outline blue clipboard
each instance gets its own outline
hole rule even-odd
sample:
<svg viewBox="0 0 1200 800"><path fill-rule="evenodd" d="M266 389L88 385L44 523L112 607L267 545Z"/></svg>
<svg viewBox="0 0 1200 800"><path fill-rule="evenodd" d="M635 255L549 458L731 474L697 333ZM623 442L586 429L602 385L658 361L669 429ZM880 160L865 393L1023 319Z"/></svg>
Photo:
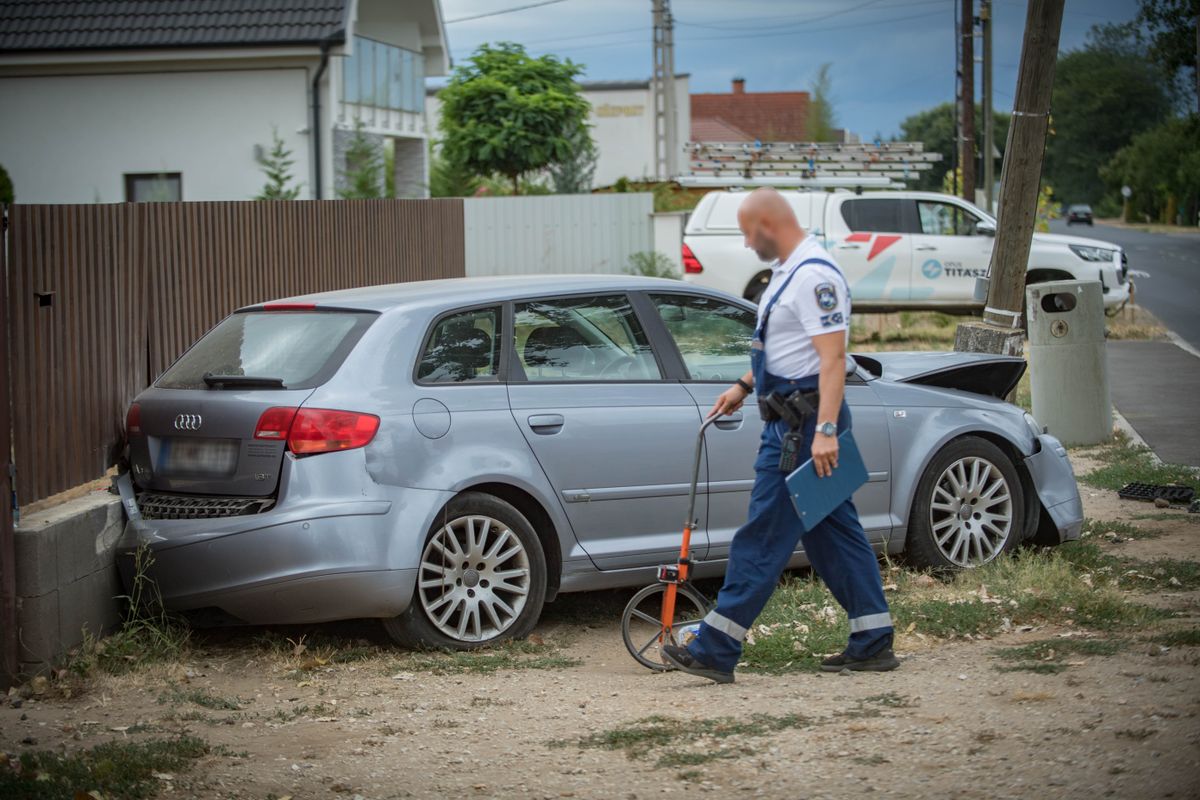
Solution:
<svg viewBox="0 0 1200 800"><path fill-rule="evenodd" d="M785 482L790 496L805 530L811 530L843 502L851 497L868 479L868 472L850 430L839 435L838 467L827 477L818 477L811 458L785 478Z"/></svg>

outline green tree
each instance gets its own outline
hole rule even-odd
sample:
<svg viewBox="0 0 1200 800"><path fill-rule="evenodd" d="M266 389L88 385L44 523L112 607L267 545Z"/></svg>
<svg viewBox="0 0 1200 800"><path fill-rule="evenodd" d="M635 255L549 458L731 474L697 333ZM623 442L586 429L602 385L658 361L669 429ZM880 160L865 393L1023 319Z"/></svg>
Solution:
<svg viewBox="0 0 1200 800"><path fill-rule="evenodd" d="M4 167L0 164L0 204L11 205L15 199L15 190L11 179Z"/></svg>
<svg viewBox="0 0 1200 800"><path fill-rule="evenodd" d="M831 69L831 63L824 63L818 69L816 75L810 85L810 95L807 124L808 140L818 142L827 142L836 140L836 117L833 107Z"/></svg>
<svg viewBox="0 0 1200 800"><path fill-rule="evenodd" d="M582 96L575 78L582 73L582 66L548 55L532 59L520 44L506 43L479 46L469 61L457 67L448 85L440 92L442 147L447 158L481 176L501 175L508 180L514 193L520 193L520 177L572 159L578 150L573 145L581 135L591 141L585 125L590 106Z"/></svg>
<svg viewBox="0 0 1200 800"><path fill-rule="evenodd" d="M277 127L272 129L273 143L271 151L258 160L268 180L260 194L255 197L256 200L295 200L299 195L300 187L290 185L292 181L291 168L294 163L291 152L279 135Z"/></svg>
<svg viewBox="0 0 1200 800"><path fill-rule="evenodd" d="M576 128L567 137L572 153L570 157L549 166L550 181L555 193L562 194L579 194L591 192L598 154L593 141L585 128Z"/></svg>
<svg viewBox="0 0 1200 800"><path fill-rule="evenodd" d="M385 160L380 145L366 134L361 120L356 120L354 133L346 150L345 161L344 186L338 190L338 195L343 199L374 199L383 197L383 172Z"/></svg>
<svg viewBox="0 0 1200 800"><path fill-rule="evenodd" d="M1060 54L1057 64L1052 99L1051 133L1047 139L1043 177L1060 201L1071 203L1100 203L1106 188L1099 169L1138 134L1155 126L1167 117L1172 107L1169 91L1161 70L1147 58L1137 30L1131 25L1099 25L1092 28L1084 48Z"/></svg>
<svg viewBox="0 0 1200 800"><path fill-rule="evenodd" d="M1197 21L1200 17L1200 0L1139 0L1138 20L1150 33L1149 57L1170 75L1175 76L1190 74L1189 91L1196 94L1195 100L1200 106L1200 79L1197 46Z"/></svg>
<svg viewBox="0 0 1200 800"><path fill-rule="evenodd" d="M429 153L429 189L431 197L470 197L478 191L480 184L478 176L464 166L448 159L442 150L430 142Z"/></svg>
<svg viewBox="0 0 1200 800"><path fill-rule="evenodd" d="M925 151L942 153L942 160L932 164L932 168L921 172L918 179L910 184L914 189L929 191L941 191L946 184L947 177L954 163L955 107L953 103L947 102L908 117L900 124L903 141L923 142ZM993 136L996 147L1002 154L1006 146L1010 117L1008 113L993 111ZM982 147L982 106L976 105L975 118L978 144ZM979 168L977 175L982 177L983 171ZM997 165L997 175L999 175L999 159Z"/></svg>
<svg viewBox="0 0 1200 800"><path fill-rule="evenodd" d="M1193 115L1186 118L1173 118L1135 136L1130 144L1120 150L1101 170L1101 175L1114 192L1126 184L1132 189L1130 204L1134 217L1146 217L1159 222L1174 223L1177 212L1182 209L1185 224L1195 224L1200 206L1200 117Z"/></svg>

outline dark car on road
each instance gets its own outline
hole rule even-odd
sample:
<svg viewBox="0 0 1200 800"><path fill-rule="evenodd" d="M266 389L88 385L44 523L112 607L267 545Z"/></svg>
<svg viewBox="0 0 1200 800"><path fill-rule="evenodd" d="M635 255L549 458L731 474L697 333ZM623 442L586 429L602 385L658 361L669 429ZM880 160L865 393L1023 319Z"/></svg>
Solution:
<svg viewBox="0 0 1200 800"><path fill-rule="evenodd" d="M1090 206L1086 204L1076 204L1068 207L1066 217L1067 225L1078 223L1082 224L1093 225L1093 212Z"/></svg>

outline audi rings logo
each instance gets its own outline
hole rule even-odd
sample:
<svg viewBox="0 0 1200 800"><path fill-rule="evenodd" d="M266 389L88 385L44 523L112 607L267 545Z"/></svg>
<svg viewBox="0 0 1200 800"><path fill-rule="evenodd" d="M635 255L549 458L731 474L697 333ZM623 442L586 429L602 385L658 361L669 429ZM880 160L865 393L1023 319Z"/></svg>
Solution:
<svg viewBox="0 0 1200 800"><path fill-rule="evenodd" d="M197 414L179 414L174 421L174 425L175 429L180 430L194 431L199 430L202 424L202 416Z"/></svg>

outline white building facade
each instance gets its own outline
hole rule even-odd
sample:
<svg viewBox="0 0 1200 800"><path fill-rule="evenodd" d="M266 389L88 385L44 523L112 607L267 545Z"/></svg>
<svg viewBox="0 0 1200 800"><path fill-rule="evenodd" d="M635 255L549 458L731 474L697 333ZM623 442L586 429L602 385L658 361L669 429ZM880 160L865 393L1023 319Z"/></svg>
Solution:
<svg viewBox="0 0 1200 800"><path fill-rule="evenodd" d="M266 181L259 158L270 150L275 131L291 152L291 173L301 199L332 198L344 183L346 147L357 129L378 149L394 152L396 196L427 196L427 136L424 111L424 78L448 73L449 59L438 0L299 0L293 9L268 8L250 0L195 0L188 14L167 3L161 13L146 13L149 4L122 0L93 4L91 16L79 16L78 4L29 4L0 1L0 161L13 181L17 203L80 203L152 200L248 200L260 193Z"/></svg>

